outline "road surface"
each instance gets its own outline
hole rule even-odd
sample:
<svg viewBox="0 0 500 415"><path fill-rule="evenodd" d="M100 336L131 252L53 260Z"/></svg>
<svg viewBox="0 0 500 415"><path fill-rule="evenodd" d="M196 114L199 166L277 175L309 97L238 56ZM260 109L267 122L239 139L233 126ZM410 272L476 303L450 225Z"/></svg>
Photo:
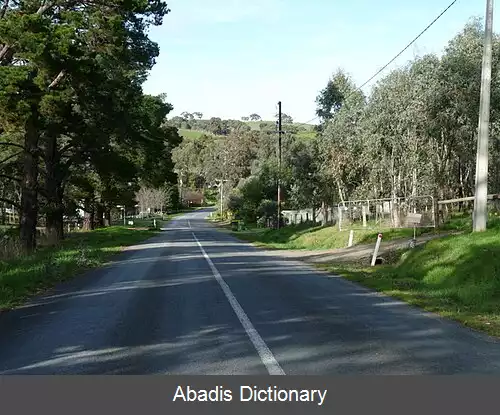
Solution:
<svg viewBox="0 0 500 415"><path fill-rule="evenodd" d="M0 316L0 374L261 374L284 375L313 374L500 374L500 345L498 341L370 291L337 277L315 270L309 266L253 247L217 230L205 221L206 211L198 211L173 220L161 234L120 254L112 264L78 277L49 294L38 298L23 307Z"/></svg>

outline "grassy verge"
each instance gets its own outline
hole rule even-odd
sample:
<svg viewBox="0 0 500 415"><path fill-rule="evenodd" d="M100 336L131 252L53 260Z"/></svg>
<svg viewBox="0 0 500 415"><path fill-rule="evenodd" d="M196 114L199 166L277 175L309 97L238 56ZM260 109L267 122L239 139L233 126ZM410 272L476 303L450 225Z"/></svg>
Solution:
<svg viewBox="0 0 500 415"><path fill-rule="evenodd" d="M244 231L232 232L238 238L262 247L269 249L278 249L313 250L344 248L347 247L349 236L349 231L339 231L337 227L330 226L328 227L313 226L303 224L288 226L279 230L263 228L251 228ZM403 238L411 239L413 236L413 229L382 229L378 231L370 230L365 231L361 230L354 231L354 244L371 243L375 241L379 232L383 232L385 241ZM434 232L434 229L417 229L417 235L422 235Z"/></svg>
<svg viewBox="0 0 500 415"><path fill-rule="evenodd" d="M353 281L425 309L460 322L469 327L483 331L495 336L500 336L500 227L498 222L493 222L485 233L470 233L438 239L429 242L424 246L409 250L394 252L387 264L373 268L358 264L322 264L317 266Z"/></svg>
<svg viewBox="0 0 500 415"><path fill-rule="evenodd" d="M31 296L45 291L60 282L70 279L78 273L103 264L112 256L121 251L123 247L135 244L156 234L156 231L133 229L115 226L88 232L77 232L72 234L57 247L42 248L30 256L10 260L0 261L0 311L12 308L21 304Z"/></svg>
<svg viewBox="0 0 500 415"><path fill-rule="evenodd" d="M337 226L315 226L305 224L290 225L278 230L274 229L250 227L243 231L232 232L237 238L267 249L294 250L324 250L342 248L347 248L349 237L349 230L339 231ZM414 234L413 229L381 229L362 230L358 229L354 230L353 244L357 245L362 244L371 244L376 241L378 233L383 233L383 240L388 241L400 239L412 239ZM421 228L416 230L416 236L457 232L466 232L471 230L471 222L470 215L455 216L438 229L430 228ZM225 224L226 229L230 229L229 224Z"/></svg>
<svg viewBox="0 0 500 415"><path fill-rule="evenodd" d="M192 208L187 208L177 211L173 213L163 215L163 217L159 215L146 218L126 218L127 227L137 229L147 228L153 230L153 220L156 219L156 225L157 229L159 229L167 224L171 219L182 215L191 212L205 208L203 207L194 207ZM119 226L123 226L123 218L113 223L113 225ZM128 225L129 221L133 222L133 225Z"/></svg>

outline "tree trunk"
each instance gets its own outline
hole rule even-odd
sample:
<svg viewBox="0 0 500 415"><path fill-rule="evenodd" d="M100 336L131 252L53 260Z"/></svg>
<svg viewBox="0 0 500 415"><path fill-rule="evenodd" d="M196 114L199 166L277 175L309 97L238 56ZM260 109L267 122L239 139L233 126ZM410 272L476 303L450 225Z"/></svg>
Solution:
<svg viewBox="0 0 500 415"><path fill-rule="evenodd" d="M464 181L463 168L462 163L460 158L459 160L459 198L462 198L466 197L465 194L465 185ZM463 202L459 202L459 211L462 212L464 208L464 204Z"/></svg>
<svg viewBox="0 0 500 415"><path fill-rule="evenodd" d="M399 228L400 224L400 217L399 213L397 196L398 190L398 183L400 176L396 174L394 149L392 150L391 161L391 206L392 220L392 224L394 228Z"/></svg>
<svg viewBox="0 0 500 415"><path fill-rule="evenodd" d="M88 200L86 202L85 200L84 211L84 218L83 229L86 231L94 230L95 228L95 210L94 203Z"/></svg>
<svg viewBox="0 0 500 415"><path fill-rule="evenodd" d="M63 218L64 216L63 193L61 176L58 172L57 168L60 162L59 155L57 149L57 140L55 135L47 138L45 153L45 161L46 171L45 188L47 200L46 213L46 227L49 243L56 244L64 238L64 222Z"/></svg>
<svg viewBox="0 0 500 415"><path fill-rule="evenodd" d="M327 214L326 204L323 200L322 205L322 211L323 215L322 220L322 226L326 226L328 221Z"/></svg>
<svg viewBox="0 0 500 415"><path fill-rule="evenodd" d="M5 202L1 202L1 213L0 218L1 216L0 222L2 225L6 225L7 223L7 214L6 209ZM2 187L2 192L1 197L5 199L6 195L5 187Z"/></svg>
<svg viewBox="0 0 500 415"><path fill-rule="evenodd" d="M340 186L340 182L341 181L337 180L337 188L339 192L340 202L345 207L344 193L343 195L342 191L342 187Z"/></svg>
<svg viewBox="0 0 500 415"><path fill-rule="evenodd" d="M96 214L96 224L98 228L101 228L105 226L104 214L105 210L103 205L102 203L98 203L97 205Z"/></svg>
<svg viewBox="0 0 500 415"><path fill-rule="evenodd" d="M28 254L34 251L36 247L36 230L38 210L37 192L38 170L38 148L39 138L37 126L38 122L38 110L36 105L32 105L30 114L25 125L24 146L25 147L22 158L23 163L22 174L21 197L20 228L20 241L23 251Z"/></svg>
<svg viewBox="0 0 500 415"><path fill-rule="evenodd" d="M104 226L106 227L111 226L111 209L109 208L105 208L104 215Z"/></svg>
<svg viewBox="0 0 500 415"><path fill-rule="evenodd" d="M92 229L91 216L90 212L84 211L83 230L85 231L89 231Z"/></svg>

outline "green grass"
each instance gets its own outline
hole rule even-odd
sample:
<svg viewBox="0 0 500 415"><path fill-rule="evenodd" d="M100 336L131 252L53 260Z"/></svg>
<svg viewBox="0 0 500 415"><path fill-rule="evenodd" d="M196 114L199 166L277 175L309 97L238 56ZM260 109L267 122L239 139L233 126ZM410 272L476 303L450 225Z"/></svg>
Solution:
<svg viewBox="0 0 500 415"><path fill-rule="evenodd" d="M500 221L493 218L490 222L488 231L481 233L467 233L447 237L430 241L424 246L392 253L385 264L377 267L368 267L358 264L319 264L318 267L343 276L348 279L425 309L460 322L469 327L486 332L495 336L500 336Z"/></svg>
<svg viewBox="0 0 500 415"><path fill-rule="evenodd" d="M260 130L260 125L263 123L267 124L270 127L274 129L276 126L276 121L247 121L246 124L250 126L252 130ZM313 132L314 125L308 124L297 124L306 129L307 130L298 134L301 135L307 135L312 133L313 138L314 136L314 130Z"/></svg>
<svg viewBox="0 0 500 415"><path fill-rule="evenodd" d="M259 131L260 130L260 126L263 122L271 127L275 128L276 124L276 122L274 121L246 121L245 123L251 127L251 129L255 131Z"/></svg>
<svg viewBox="0 0 500 415"><path fill-rule="evenodd" d="M135 244L156 234L154 231L129 229L123 227L115 226L88 232L77 232L72 234L57 247L49 247L40 249L31 256L8 260L0 261L0 311L12 308L21 304L33 295L43 292L60 282L70 279L82 271L102 265L112 256L121 251L123 247Z"/></svg>
<svg viewBox="0 0 500 415"><path fill-rule="evenodd" d="M201 136L205 134L209 134L209 133L201 131L196 130L180 129L179 128L179 133L183 138L188 139L197 139L201 137Z"/></svg>
<svg viewBox="0 0 500 415"><path fill-rule="evenodd" d="M153 228L153 218L126 218L127 223L126 227L131 228ZM164 220L160 217L156 217L156 223L157 229L161 228L167 223L169 218L176 216L176 215L169 215L167 220L167 216L165 216L166 219ZM112 224L118 226L123 226L123 221L119 220ZM128 221L133 221L133 225L128 225Z"/></svg>
<svg viewBox="0 0 500 415"><path fill-rule="evenodd" d="M297 137L304 139L312 139L316 137L316 132L312 131L302 131L297 134Z"/></svg>
<svg viewBox="0 0 500 415"><path fill-rule="evenodd" d="M153 216L146 218L126 218L126 227L131 228L149 228L153 229L153 219L156 219L156 223L157 229L161 228L169 222L172 218L191 212L201 209L204 209L204 207L191 207L189 208L184 208L180 210L170 213L162 215L164 216L159 215ZM119 226L123 226L123 219L120 219L113 222L113 225ZM129 220L133 222L133 225L128 225Z"/></svg>
<svg viewBox="0 0 500 415"><path fill-rule="evenodd" d="M341 248L347 247L349 236L349 231L339 231L338 227L330 226L324 227L302 224L287 226L279 230L263 228L251 228L245 231L233 232L235 236L241 239L269 249L288 249L311 250L323 250ZM354 244L371 243L375 241L379 232L383 232L384 241L404 238L411 239L413 236L413 229L381 229L376 231L372 230L354 230ZM435 231L433 229L417 229L417 236Z"/></svg>
<svg viewBox="0 0 500 415"><path fill-rule="evenodd" d="M249 230L233 232L234 236L241 239L267 249L320 250L343 248L347 247L349 238L349 229L339 231L337 226L314 226L310 224L288 225L279 230L264 228L249 227ZM378 233L382 232L384 241L413 238L413 229L391 229L377 228L368 222L370 230L354 229L353 245L371 244L376 241ZM416 236L457 232L466 232L472 230L471 218L469 214L455 216L437 229L431 228L420 228L416 230ZM231 228L228 224L226 228Z"/></svg>

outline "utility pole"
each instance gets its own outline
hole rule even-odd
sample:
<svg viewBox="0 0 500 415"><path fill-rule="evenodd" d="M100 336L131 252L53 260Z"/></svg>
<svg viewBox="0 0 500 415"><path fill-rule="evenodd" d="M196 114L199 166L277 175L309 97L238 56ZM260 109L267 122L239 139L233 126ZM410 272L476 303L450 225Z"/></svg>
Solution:
<svg viewBox="0 0 500 415"><path fill-rule="evenodd" d="M487 219L488 161L489 145L488 147L489 133L490 105L491 75L492 67L492 36L493 14L493 0L487 0L486 5L485 28L485 34L482 67L482 76L479 117L479 128L477 146L474 210L473 215L473 231L477 232L486 230Z"/></svg>
<svg viewBox="0 0 500 415"><path fill-rule="evenodd" d="M278 103L278 179L277 202L278 206L277 210L278 216L277 225L277 229L280 229L281 205L281 161L282 131L282 119L281 100Z"/></svg>
<svg viewBox="0 0 500 415"><path fill-rule="evenodd" d="M221 179L220 186L220 203L221 217L221 221L223 218L223 189L224 183Z"/></svg>
<svg viewBox="0 0 500 415"><path fill-rule="evenodd" d="M215 180L219 182L220 196L220 208L221 220L223 216L223 192L224 182L228 181L227 180L221 179L217 179Z"/></svg>

